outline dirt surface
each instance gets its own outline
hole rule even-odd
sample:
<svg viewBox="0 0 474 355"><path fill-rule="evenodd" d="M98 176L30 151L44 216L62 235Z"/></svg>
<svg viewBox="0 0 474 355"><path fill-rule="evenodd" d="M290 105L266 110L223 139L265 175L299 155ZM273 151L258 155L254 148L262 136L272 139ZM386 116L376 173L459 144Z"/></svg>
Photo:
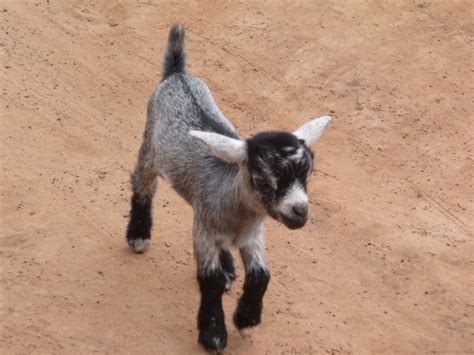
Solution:
<svg viewBox="0 0 474 355"><path fill-rule="evenodd" d="M245 137L266 129L292 130L310 118L329 113L335 118L316 147L316 167L309 187L312 216L306 228L293 232L271 220L266 221L267 254L273 277L267 293L262 326L251 338L241 338L230 320L242 287L242 265L238 265L239 280L224 300L229 337L227 354L307 354L331 352L385 353L474 351L474 286L473 91L473 6L471 1L320 1L292 3L219 3L136 1L0 1L1 88L1 264L0 353L141 353L180 354L203 353L197 343L196 316L199 299L190 234L193 211L162 181L155 201L153 246L144 256L131 254L124 240L130 198L129 173L134 167L144 125L147 99L160 79L162 55L170 25L181 20L188 29L189 72L205 80L223 111Z"/></svg>

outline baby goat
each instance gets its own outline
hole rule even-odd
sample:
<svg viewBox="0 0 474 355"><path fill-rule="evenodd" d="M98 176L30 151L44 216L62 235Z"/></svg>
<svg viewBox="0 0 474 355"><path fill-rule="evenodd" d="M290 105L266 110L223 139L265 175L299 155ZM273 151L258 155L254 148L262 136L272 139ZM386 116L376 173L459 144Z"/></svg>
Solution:
<svg viewBox="0 0 474 355"><path fill-rule="evenodd" d="M313 154L309 148L320 136L331 117L325 116L308 122L292 134L285 132L264 132L246 140L241 139L233 126L218 108L208 88L200 79L186 74L186 58L184 48L184 29L180 24L171 27L163 65L162 81L148 102L147 122L136 168L131 177L133 192L127 235L127 242L135 252L142 253L149 246L152 223L152 201L156 188L157 175L163 178L194 208L193 240L201 298L198 316L199 341L208 351L222 351L226 346L227 336L222 305L222 294L235 278L233 259L228 249L232 245L238 246L245 268L244 290L233 318L235 326L243 333L260 324L263 297L270 279L264 255L263 220L267 214L291 229L303 228L308 218L307 180L313 169Z"/></svg>

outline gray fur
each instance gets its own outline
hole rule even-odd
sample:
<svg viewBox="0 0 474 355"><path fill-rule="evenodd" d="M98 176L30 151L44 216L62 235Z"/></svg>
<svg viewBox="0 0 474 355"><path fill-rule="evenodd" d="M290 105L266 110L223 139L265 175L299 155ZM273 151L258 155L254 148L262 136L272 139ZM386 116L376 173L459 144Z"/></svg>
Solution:
<svg viewBox="0 0 474 355"><path fill-rule="evenodd" d="M260 323L262 300L270 278L264 255L263 219L268 214L292 229L300 228L307 222L308 210L306 184L313 167L313 155L308 146L318 139L330 119L325 117L308 122L293 134L286 132L263 132L248 140L242 140L232 124L218 108L208 88L200 79L186 74L183 26L177 24L171 28L163 66L163 80L149 100L146 125L137 165L131 178L133 190L132 205L126 240L135 252L143 253L149 245L152 222L152 200L156 190L158 176L163 177L194 210L193 243L201 295L201 304L198 315L199 342L209 350L223 350L227 340L221 296L235 278L232 256L224 252L233 244L239 248L246 274L243 293L234 316L234 324L242 331L253 328Z"/></svg>
<svg viewBox="0 0 474 355"><path fill-rule="evenodd" d="M157 174L164 178L195 210L193 233L195 252L200 270L206 270L218 265L219 248L210 245L230 245L244 240L261 228L260 224L266 213L252 190L250 179L245 164L231 164L209 155L208 147L188 133L192 130L213 131L234 138L240 138L233 126L219 110L207 86L199 79L188 75L174 74L160 85L150 99L148 106L148 114L143 143L140 153L137 167L133 176L139 175L144 177L136 187L137 191L147 192L152 197L155 182L153 178Z"/></svg>
<svg viewBox="0 0 474 355"><path fill-rule="evenodd" d="M228 141L239 147L241 139L231 122L219 110L207 86L198 78L185 74L184 29L180 24L171 28L163 66L163 80L149 100L144 139L140 150L138 163L132 178L133 190L140 202L150 202L156 190L156 176L162 176L194 209L194 224L193 231L194 245L199 271L205 273L210 269L219 268L218 258L220 247L236 244L242 249L253 243L256 247L255 253L263 254L245 257L249 252L243 253L244 261L248 260L249 269L256 261L264 267L263 249L251 238L263 239L262 221L267 214L294 228L303 226L306 219L300 216L298 223L290 223L292 218L299 217L293 214L291 204L307 204L305 185L302 188L300 201L294 198L295 194L280 192L280 196L290 196L288 201L265 202L265 192L255 188L258 179L266 179L273 190L277 189L281 177L272 168L277 160L279 167L291 167L305 156L309 156L308 148L291 146L283 148L284 154L292 153L286 159L276 150L269 149L257 159L262 175L250 172L245 157L247 153L245 145L237 155L241 157L232 164L232 145L217 154L212 154L213 148L199 139L203 132L210 132L233 139ZM295 133L308 142L318 138L330 118L326 117L306 124ZM317 137L312 137L312 130L316 131ZM312 161L307 174L312 171Z"/></svg>

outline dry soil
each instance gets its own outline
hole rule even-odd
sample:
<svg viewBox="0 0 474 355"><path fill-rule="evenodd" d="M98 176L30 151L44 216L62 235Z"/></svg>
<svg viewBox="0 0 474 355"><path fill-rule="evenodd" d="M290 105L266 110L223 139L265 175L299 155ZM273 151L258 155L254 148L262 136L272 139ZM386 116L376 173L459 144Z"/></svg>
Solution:
<svg viewBox="0 0 474 355"><path fill-rule="evenodd" d="M230 320L242 287L242 266L238 265L239 280L224 300L229 336L227 354L262 354L474 352L474 305L473 72L473 3L469 1L388 0L384 1L210 2L138 0L134 1L24 1L4 0L0 2L1 96L1 259L0 353L136 353L179 354L203 353L197 343L196 314L199 298L190 234L193 211L162 181L155 201L153 247L144 256L131 254L124 240L130 198L129 173L134 167L144 125L147 99L160 79L161 61L169 27L178 20L185 24L188 36L189 72L206 80L223 112L232 120L245 138L267 129L292 130L312 117L330 113L335 119L315 147L317 168L310 182L311 218L304 230L291 231L271 220L266 221L267 254L273 277L266 296L262 327L250 338L241 338Z"/></svg>

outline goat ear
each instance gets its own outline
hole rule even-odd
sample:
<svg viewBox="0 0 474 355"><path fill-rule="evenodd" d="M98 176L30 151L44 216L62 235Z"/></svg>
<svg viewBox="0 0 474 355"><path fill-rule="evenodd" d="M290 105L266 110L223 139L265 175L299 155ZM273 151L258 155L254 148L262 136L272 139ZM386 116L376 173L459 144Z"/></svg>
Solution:
<svg viewBox="0 0 474 355"><path fill-rule="evenodd" d="M312 120L306 123L294 132L293 134L300 139L302 139L308 147L310 146L318 140L324 130L326 126L332 119L330 116L323 116Z"/></svg>
<svg viewBox="0 0 474 355"><path fill-rule="evenodd" d="M232 163L239 163L247 159L247 146L245 141L238 139L231 138L220 134L208 132L192 130L188 133L193 137L197 138L206 144L211 154L225 161Z"/></svg>

